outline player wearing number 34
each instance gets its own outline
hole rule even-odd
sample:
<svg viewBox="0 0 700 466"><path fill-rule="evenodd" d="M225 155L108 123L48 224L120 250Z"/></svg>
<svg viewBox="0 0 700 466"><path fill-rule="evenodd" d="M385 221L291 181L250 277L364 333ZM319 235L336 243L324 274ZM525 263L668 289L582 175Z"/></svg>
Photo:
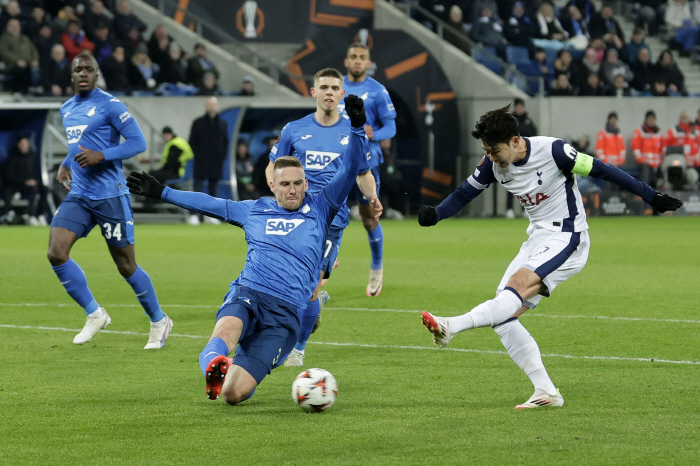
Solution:
<svg viewBox="0 0 700 466"><path fill-rule="evenodd" d="M682 201L660 193L616 168L586 154L578 152L563 140L550 137L520 137L517 123L508 106L483 114L471 135L480 141L485 154L472 175L436 208L424 206L419 211L420 226L431 226L457 213L492 183L500 183L520 200L529 217L528 238L506 271L496 291L496 297L475 307L468 313L454 317L439 317L426 312L422 312L422 322L432 334L434 343L444 347L457 332L480 327L493 327L511 358L529 377L535 388L533 396L515 409L563 406L564 399L552 382L542 362L539 348L534 339L518 320L518 316L537 306L542 298L550 295L559 284L582 270L587 261L590 244L585 211L574 175L591 176L612 182L640 197L660 212L674 211L682 205Z"/></svg>
<svg viewBox="0 0 700 466"><path fill-rule="evenodd" d="M145 349L162 348L173 325L171 319L162 312L150 276L135 262L134 241L134 226L130 196L122 170L122 160L132 157L146 150L146 141L138 124L120 100L95 87L98 76L98 66L93 56L83 52L72 61L71 76L76 95L62 105L61 111L68 144L68 154L58 169L57 179L69 193L59 207L51 223L48 258L60 282L72 298L85 310L87 317L84 329L72 340L76 344L82 344L92 339L98 331L112 322L106 310L99 305L88 286L84 271L69 257L72 247L79 238L85 237L97 225L101 230L118 271L132 288L151 321L151 329ZM127 141L120 144L122 135Z"/></svg>

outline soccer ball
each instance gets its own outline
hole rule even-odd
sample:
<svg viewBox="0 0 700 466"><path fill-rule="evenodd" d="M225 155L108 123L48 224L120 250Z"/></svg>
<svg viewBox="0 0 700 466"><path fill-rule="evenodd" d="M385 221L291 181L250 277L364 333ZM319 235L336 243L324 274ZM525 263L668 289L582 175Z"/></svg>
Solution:
<svg viewBox="0 0 700 466"><path fill-rule="evenodd" d="M336 380L332 374L324 369L317 368L313 368L303 371L294 381L292 387L292 397L294 401L302 410L319 412L329 409L334 403L338 393L338 388Z"/></svg>

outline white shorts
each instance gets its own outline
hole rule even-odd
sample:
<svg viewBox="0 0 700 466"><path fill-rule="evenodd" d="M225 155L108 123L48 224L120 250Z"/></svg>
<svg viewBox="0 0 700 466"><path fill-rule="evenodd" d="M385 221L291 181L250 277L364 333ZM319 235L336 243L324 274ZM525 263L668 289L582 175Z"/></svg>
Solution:
<svg viewBox="0 0 700 466"><path fill-rule="evenodd" d="M520 268L524 267L536 273L547 287L549 296L558 285L582 270L587 261L590 248L590 238L587 230L578 233L550 231L531 224L528 229L529 239L522 245L518 254L509 265L497 289L499 294L506 286L509 280ZM525 300L524 305L531 309L535 308L544 296L540 293Z"/></svg>

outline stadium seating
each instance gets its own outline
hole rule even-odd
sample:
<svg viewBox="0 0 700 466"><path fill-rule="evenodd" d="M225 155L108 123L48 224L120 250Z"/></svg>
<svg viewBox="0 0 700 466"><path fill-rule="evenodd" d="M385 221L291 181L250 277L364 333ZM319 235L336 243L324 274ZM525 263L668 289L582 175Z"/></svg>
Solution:
<svg viewBox="0 0 700 466"><path fill-rule="evenodd" d="M511 64L529 63L530 61L528 50L526 47L508 46L506 49L506 61Z"/></svg>
<svg viewBox="0 0 700 466"><path fill-rule="evenodd" d="M496 52L495 48L491 47L484 47L480 49L478 48L474 49L473 57L476 61L492 71L498 75L502 75L504 71L504 67L503 66L496 56Z"/></svg>

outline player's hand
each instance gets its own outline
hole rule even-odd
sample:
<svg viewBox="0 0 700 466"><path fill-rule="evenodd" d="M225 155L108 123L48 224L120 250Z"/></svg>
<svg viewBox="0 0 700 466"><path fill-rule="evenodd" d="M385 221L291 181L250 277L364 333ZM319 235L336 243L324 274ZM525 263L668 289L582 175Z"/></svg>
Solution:
<svg viewBox="0 0 700 466"><path fill-rule="evenodd" d="M363 99L360 98L354 94L350 94L344 98L345 106L345 110L349 117L351 122L351 125L356 128L363 127L366 122L366 117Z"/></svg>
<svg viewBox="0 0 700 466"><path fill-rule="evenodd" d="M437 224L439 219L437 214L436 208L429 206L424 205L419 209L418 216L418 221L420 225L428 227Z"/></svg>
<svg viewBox="0 0 700 466"><path fill-rule="evenodd" d="M71 186L72 180L70 170L64 165L60 165L58 171L56 179L67 191L71 192Z"/></svg>
<svg viewBox="0 0 700 466"><path fill-rule="evenodd" d="M127 186L132 194L136 194L155 199L160 199L165 186L160 183L152 176L144 172L140 173L132 171L127 179Z"/></svg>
<svg viewBox="0 0 700 466"><path fill-rule="evenodd" d="M375 195L369 200L370 204L372 206L374 213L374 217L378 222L383 212L383 207L378 197Z"/></svg>
<svg viewBox="0 0 700 466"><path fill-rule="evenodd" d="M651 206L661 213L669 211L675 211L683 205L682 201L662 193L657 193L654 197L651 202Z"/></svg>
<svg viewBox="0 0 700 466"><path fill-rule="evenodd" d="M89 149L87 149L79 145L79 147L82 152L78 153L74 158L75 161L78 162L82 169L88 166L96 165L106 159L101 151L96 151Z"/></svg>

